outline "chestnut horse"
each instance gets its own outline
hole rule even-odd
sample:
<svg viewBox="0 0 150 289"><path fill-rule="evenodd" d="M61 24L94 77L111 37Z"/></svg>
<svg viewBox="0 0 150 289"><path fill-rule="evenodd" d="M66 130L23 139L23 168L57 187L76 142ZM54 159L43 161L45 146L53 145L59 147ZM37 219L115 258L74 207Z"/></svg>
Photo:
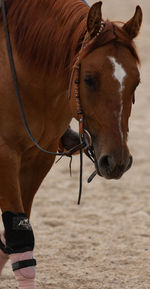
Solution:
<svg viewBox="0 0 150 289"><path fill-rule="evenodd" d="M138 34L142 21L142 11L138 5L134 15L126 24L102 20L101 2L97 2L90 9L83 0L6 0L8 25L19 88L27 121L33 135L41 147L52 152L57 152L60 140L73 117L79 118L76 108L76 100L73 92L80 93L80 103L85 117L84 126L91 136L93 149L95 153L97 174L109 179L118 179L131 167L132 159L127 145L128 123L135 91L140 79L138 68L139 60L133 41ZM33 198L44 178L54 163L55 156L46 154L38 150L28 137L21 118L15 94L7 51L2 16L0 15L0 143L0 202L4 231L1 235L0 248L0 272L9 257L19 288L31 289L35 288L35 260L33 259L34 239L33 231L29 219ZM80 65L78 84L75 80ZM67 95L70 81L70 99ZM70 79L73 65L73 71L71 83Z"/></svg>

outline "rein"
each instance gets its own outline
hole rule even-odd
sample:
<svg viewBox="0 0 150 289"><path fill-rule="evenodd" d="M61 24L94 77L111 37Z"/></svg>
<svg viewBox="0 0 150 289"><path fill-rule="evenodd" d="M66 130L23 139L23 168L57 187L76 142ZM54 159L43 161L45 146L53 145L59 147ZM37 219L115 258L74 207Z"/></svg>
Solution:
<svg viewBox="0 0 150 289"><path fill-rule="evenodd" d="M72 159L72 156L75 152L80 151L80 180L79 193L78 204L80 204L81 195L82 191L82 181L83 161L83 148L88 147L88 142L86 138L85 139L83 124L83 120L82 116L79 123L80 129L79 128L80 140L80 144L65 152L52 152L45 149L40 146L35 139L32 134L28 125L24 111L20 93L19 89L18 84L17 76L14 62L11 43L10 38L7 20L5 0L1 0L2 15L4 27L6 42L11 72L14 85L15 92L17 99L22 120L27 134L34 145L41 151L50 155L63 157L64 156L71 157ZM78 110L80 106L80 100L78 100Z"/></svg>
<svg viewBox="0 0 150 289"><path fill-rule="evenodd" d="M82 191L82 186L83 164L83 148L85 153L96 166L96 171L89 177L88 182L91 182L97 173L99 173L98 166L94 150L92 146L92 139L90 133L84 129L84 120L85 116L83 112L81 107L80 96L80 74L81 66L79 57L81 56L79 51L79 56L76 61L73 67L72 74L70 79L69 92L69 99L71 95L71 90L74 73L76 70L77 74L75 81L75 90L74 94L76 102L77 113L79 117L79 128L80 144L65 152L52 152L45 149L40 146L35 139L32 134L28 125L24 111L18 84L17 76L15 67L10 38L7 20L5 0L1 0L2 11L2 15L4 27L6 42L7 49L10 66L14 87L17 100L19 107L20 112L24 127L28 136L34 145L42 152L46 153L50 155L64 157L62 156L72 157L75 152L80 151L80 180L79 191L78 204L80 204L81 197ZM98 36L102 30L104 26L104 22L102 22L100 29L94 38ZM81 49L81 51L90 43L84 44L84 40Z"/></svg>
<svg viewBox="0 0 150 289"><path fill-rule="evenodd" d="M5 0L1 0L2 4L2 14L4 27L5 33L6 42L9 60L11 71L13 81L16 95L22 120L26 131L29 137L35 146L41 151L48 154L56 156L70 156L77 151L82 148L86 146L85 145L84 143L80 143L80 144L71 149L66 152L60 152L54 153L56 152L51 152L41 147L34 138L29 128L24 111L20 93L19 91L18 84L17 76L14 62L11 44L10 38L7 21L6 11Z"/></svg>

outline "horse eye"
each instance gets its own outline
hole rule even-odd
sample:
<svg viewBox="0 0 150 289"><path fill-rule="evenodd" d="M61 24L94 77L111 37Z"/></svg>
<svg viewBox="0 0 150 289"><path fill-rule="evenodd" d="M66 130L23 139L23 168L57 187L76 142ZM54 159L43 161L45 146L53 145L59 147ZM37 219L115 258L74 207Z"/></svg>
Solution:
<svg viewBox="0 0 150 289"><path fill-rule="evenodd" d="M86 75L84 79L84 81L89 88L96 89L97 83L96 78L91 77L93 76L87 75Z"/></svg>

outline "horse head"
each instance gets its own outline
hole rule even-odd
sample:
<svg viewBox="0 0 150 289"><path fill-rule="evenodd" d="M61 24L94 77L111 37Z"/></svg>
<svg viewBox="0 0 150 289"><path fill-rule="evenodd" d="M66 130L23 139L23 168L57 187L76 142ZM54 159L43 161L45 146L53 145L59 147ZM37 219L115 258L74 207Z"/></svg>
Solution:
<svg viewBox="0 0 150 289"><path fill-rule="evenodd" d="M102 17L101 6L103 2L97 2L90 8L87 20L87 32L84 38L83 44L79 55L78 62L80 62L80 86L79 84L81 105L85 118L84 125L90 134L92 139L92 145L95 153L97 165L97 173L102 176L108 179L118 179L132 166L132 158L127 144L128 132L128 124L132 106L134 102L134 93L140 81L140 76L138 68L139 59L134 46L133 39L138 35L142 20L142 10L138 5L134 15L126 24L118 24L109 21L103 22ZM71 97L71 106L74 116L78 119L75 107L74 97ZM72 83L71 96L74 92L74 80Z"/></svg>

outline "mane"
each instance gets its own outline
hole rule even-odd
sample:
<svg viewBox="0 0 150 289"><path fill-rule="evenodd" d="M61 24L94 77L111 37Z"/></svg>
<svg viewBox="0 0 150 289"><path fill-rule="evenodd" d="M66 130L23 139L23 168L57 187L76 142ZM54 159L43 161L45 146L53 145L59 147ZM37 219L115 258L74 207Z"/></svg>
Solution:
<svg viewBox="0 0 150 289"><path fill-rule="evenodd" d="M22 61L29 65L29 66L34 65L41 73L48 74L52 71L56 76L60 76L68 80L68 77L73 64L80 50L86 31L86 24L89 7L80 0L42 0L6 0L7 8L7 18L12 41L15 48ZM139 59L133 42L128 36L126 32L115 22L106 21L105 27L98 37L91 41L91 44L85 48L82 56L86 55L95 49L112 41L119 45L123 45L128 48L139 64Z"/></svg>
<svg viewBox="0 0 150 289"><path fill-rule="evenodd" d="M80 0L18 0L7 0L6 4L7 6L7 18L12 41L15 48L22 61L29 65L34 65L41 72L48 73L51 71L56 72L58 76L63 73L63 75L67 72L69 68L73 63L75 56L80 49L83 38L86 31L86 21L89 9L87 5Z"/></svg>

